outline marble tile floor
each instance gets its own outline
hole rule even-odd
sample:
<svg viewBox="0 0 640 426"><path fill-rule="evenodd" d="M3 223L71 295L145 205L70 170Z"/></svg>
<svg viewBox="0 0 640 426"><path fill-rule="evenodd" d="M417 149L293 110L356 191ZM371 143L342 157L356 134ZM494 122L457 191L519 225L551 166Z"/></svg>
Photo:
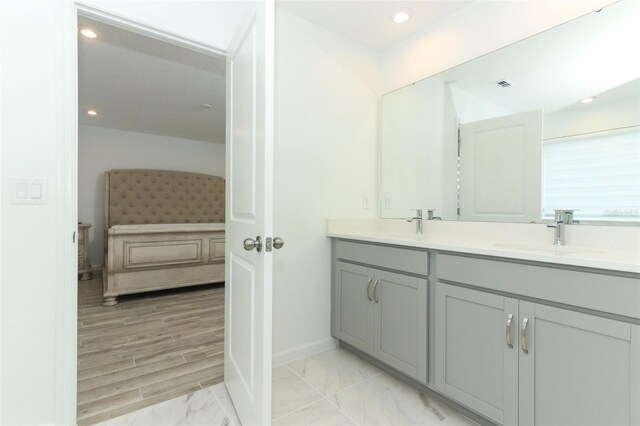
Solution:
<svg viewBox="0 0 640 426"><path fill-rule="evenodd" d="M273 425L309 426L370 425L399 426L403 425L448 426L478 426L474 422L428 396L399 381L344 349L338 348L274 368L273 373L273 397L272 405ZM137 425L142 426L184 425L189 426L212 425L240 425L223 383L204 390L131 413L103 424L113 426Z"/></svg>
<svg viewBox="0 0 640 426"><path fill-rule="evenodd" d="M92 280L78 282L78 395L77 418L79 426L94 424L161 402L184 396L223 381L224 337L224 284L215 284L120 297L117 306L102 307L102 278L98 273Z"/></svg>

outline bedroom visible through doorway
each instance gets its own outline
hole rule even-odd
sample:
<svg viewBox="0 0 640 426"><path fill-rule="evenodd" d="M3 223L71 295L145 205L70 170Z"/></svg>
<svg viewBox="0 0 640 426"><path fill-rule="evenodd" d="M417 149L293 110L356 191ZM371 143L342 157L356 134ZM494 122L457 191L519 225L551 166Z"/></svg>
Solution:
<svg viewBox="0 0 640 426"><path fill-rule="evenodd" d="M177 45L79 15L78 20L78 338L77 424L95 424L223 381L224 363L225 151L225 57L217 53Z"/></svg>

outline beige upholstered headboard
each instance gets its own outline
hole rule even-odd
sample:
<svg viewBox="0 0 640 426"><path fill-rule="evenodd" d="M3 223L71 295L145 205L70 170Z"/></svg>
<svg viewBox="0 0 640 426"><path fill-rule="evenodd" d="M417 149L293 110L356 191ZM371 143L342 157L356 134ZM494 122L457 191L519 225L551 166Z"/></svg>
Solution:
<svg viewBox="0 0 640 426"><path fill-rule="evenodd" d="M221 223L225 221L225 178L203 174L163 170L127 169L105 171L105 228L115 225L183 223Z"/></svg>

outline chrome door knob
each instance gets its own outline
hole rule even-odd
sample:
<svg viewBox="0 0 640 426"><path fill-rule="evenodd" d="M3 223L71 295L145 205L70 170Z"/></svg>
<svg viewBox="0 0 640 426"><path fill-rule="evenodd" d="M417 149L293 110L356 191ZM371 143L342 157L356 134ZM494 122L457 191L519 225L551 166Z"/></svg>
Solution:
<svg viewBox="0 0 640 426"><path fill-rule="evenodd" d="M243 242L243 246L245 250L250 251L254 249L255 249L259 252L263 251L262 250L262 240L260 236L257 236L255 240L250 238L245 239Z"/></svg>
<svg viewBox="0 0 640 426"><path fill-rule="evenodd" d="M273 240L273 247L274 249L278 249L282 248L284 244L284 240L280 237L275 237Z"/></svg>

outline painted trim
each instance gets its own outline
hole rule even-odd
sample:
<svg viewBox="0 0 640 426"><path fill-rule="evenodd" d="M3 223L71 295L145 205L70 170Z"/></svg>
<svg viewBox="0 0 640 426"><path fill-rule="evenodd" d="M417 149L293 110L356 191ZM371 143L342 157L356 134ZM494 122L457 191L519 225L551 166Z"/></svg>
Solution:
<svg viewBox="0 0 640 426"><path fill-rule="evenodd" d="M82 0L77 0L76 5L78 15L108 24L113 26L158 40L173 44L191 50L208 55L226 57L226 53L224 49L194 41L172 33L152 27L94 6L83 4Z"/></svg>
<svg viewBox="0 0 640 426"><path fill-rule="evenodd" d="M55 136L56 154L55 195L56 237L56 282L60 284L55 299L55 316L56 332L55 355L55 383L54 424L76 424L77 350L77 244L72 236L77 230L77 165L78 113L77 44L77 14L74 1L66 0L56 17L59 26L65 30L56 33L56 44L63 46L65 55L57 56L55 65L56 97L59 101L60 107L56 112Z"/></svg>
<svg viewBox="0 0 640 426"><path fill-rule="evenodd" d="M1 384L3 383L2 366L1 358L3 353L2 348L2 328L0 325L0 423L2 423L2 388ZM2 199L3 189L0 182L0 241L2 241L2 212L4 204L3 205ZM3 287L2 282L2 267L0 261L0 324L2 321L2 291ZM0 180L2 177L2 160L3 156L2 151L3 144L2 139L2 133L0 130ZM2 90L0 90L0 129L2 129L2 94ZM0 88L2 85L2 56L0 51ZM0 49L2 46L2 31L0 31ZM0 244L0 259L2 259L2 244ZM2 4L0 4L0 14L2 14Z"/></svg>
<svg viewBox="0 0 640 426"><path fill-rule="evenodd" d="M275 353L273 355L272 363L273 367L281 366L290 362L310 356L336 348L339 346L339 341L332 337L328 337L307 344Z"/></svg>

